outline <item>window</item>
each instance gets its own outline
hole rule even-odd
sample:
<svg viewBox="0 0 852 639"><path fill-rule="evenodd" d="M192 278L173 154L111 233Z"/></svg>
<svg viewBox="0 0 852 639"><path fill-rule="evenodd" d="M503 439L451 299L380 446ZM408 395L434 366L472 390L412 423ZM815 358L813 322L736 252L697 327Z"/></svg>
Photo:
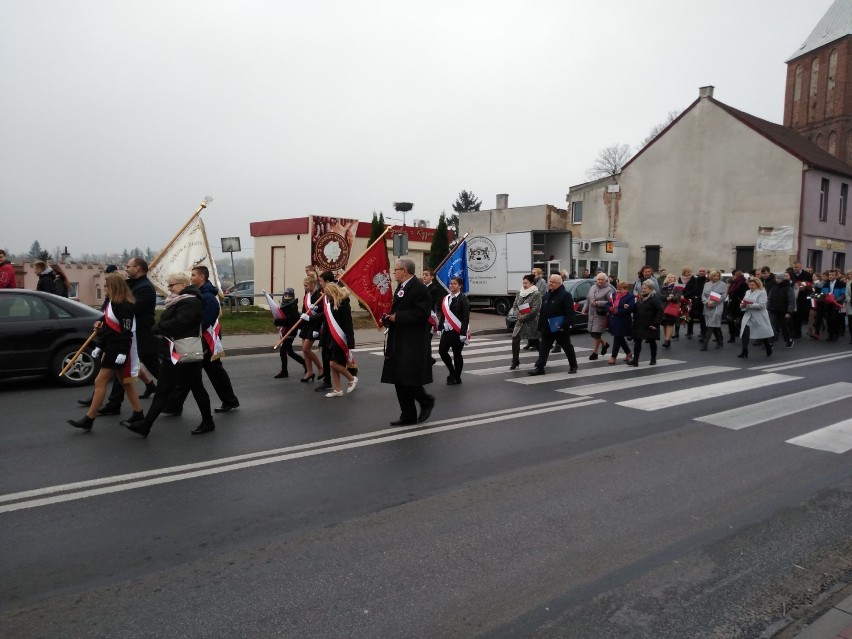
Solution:
<svg viewBox="0 0 852 639"><path fill-rule="evenodd" d="M102 298L102 290L100 286L97 286L96 289L96 300L101 300Z"/></svg>
<svg viewBox="0 0 852 639"><path fill-rule="evenodd" d="M750 272L754 267L754 258L755 246L737 246L736 249L735 268L741 270L745 273Z"/></svg>
<svg viewBox="0 0 852 639"><path fill-rule="evenodd" d="M69 298L78 298L79 294L79 282L69 282L69 286L68 295Z"/></svg>
<svg viewBox="0 0 852 639"><path fill-rule="evenodd" d="M845 253L838 252L834 252L832 258L832 267L841 271L841 273L845 272Z"/></svg>
<svg viewBox="0 0 852 639"><path fill-rule="evenodd" d="M660 256L660 245L649 245L645 247L645 263L652 268L655 272L659 272Z"/></svg>
<svg viewBox="0 0 852 639"><path fill-rule="evenodd" d="M828 214L829 179L823 178L821 181L819 209L819 221L823 222L827 220Z"/></svg>
<svg viewBox="0 0 852 639"><path fill-rule="evenodd" d="M839 224L844 225L846 224L846 212L847 204L848 188L848 184L844 183L841 186L840 198L839 215Z"/></svg>
<svg viewBox="0 0 852 639"><path fill-rule="evenodd" d="M571 206L572 212L572 224L581 224L583 215L583 203L579 201L577 202L572 202Z"/></svg>
<svg viewBox="0 0 852 639"><path fill-rule="evenodd" d="M807 254L806 266L810 267L816 272L822 272L822 251L814 249L808 249Z"/></svg>

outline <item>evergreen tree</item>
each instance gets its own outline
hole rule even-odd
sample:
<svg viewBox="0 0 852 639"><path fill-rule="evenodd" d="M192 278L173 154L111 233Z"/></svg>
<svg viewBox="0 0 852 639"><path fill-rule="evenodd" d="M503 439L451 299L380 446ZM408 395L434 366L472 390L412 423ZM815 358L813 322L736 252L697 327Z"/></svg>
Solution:
<svg viewBox="0 0 852 639"><path fill-rule="evenodd" d="M40 255L43 252L40 244L38 240L35 240L32 244L27 255L28 258L33 261L41 259Z"/></svg>
<svg viewBox="0 0 852 639"><path fill-rule="evenodd" d="M384 230L384 226L380 223L378 215L374 209L372 217L370 239L369 237L368 245L370 245L381 235Z"/></svg>
<svg viewBox="0 0 852 639"><path fill-rule="evenodd" d="M121 256L121 259L122 263L126 264L126 263L130 258L131 256L127 249L123 249Z"/></svg>
<svg viewBox="0 0 852 639"><path fill-rule="evenodd" d="M41 250L38 255L37 259L46 262L52 259L52 257L49 251L45 250Z"/></svg>
<svg viewBox="0 0 852 639"><path fill-rule="evenodd" d="M430 266L433 270L440 264L449 253L449 243L447 222L444 214L442 212L439 219L430 248Z"/></svg>
<svg viewBox="0 0 852 639"><path fill-rule="evenodd" d="M144 257L145 261L149 263L149 264L153 261L156 256L156 255L153 250L149 247L147 247L145 253Z"/></svg>
<svg viewBox="0 0 852 639"><path fill-rule="evenodd" d="M481 200L476 197L474 193L463 190L459 194L452 206L455 213L447 217L447 222L448 228L452 230L455 236L458 237L459 231L459 214L463 212L479 211L481 206Z"/></svg>

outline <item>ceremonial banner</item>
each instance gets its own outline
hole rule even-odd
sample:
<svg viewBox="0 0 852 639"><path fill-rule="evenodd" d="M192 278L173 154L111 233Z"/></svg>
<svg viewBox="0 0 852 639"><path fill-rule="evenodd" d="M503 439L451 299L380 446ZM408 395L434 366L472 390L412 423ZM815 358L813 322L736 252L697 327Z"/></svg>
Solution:
<svg viewBox="0 0 852 639"><path fill-rule="evenodd" d="M383 314L389 313L393 302L389 260L383 235L372 244L365 252L339 279L369 310L377 326L381 330L380 320Z"/></svg>
<svg viewBox="0 0 852 639"><path fill-rule="evenodd" d="M148 278L163 296L168 294L168 279L170 274L177 272L182 272L189 275L193 267L197 265L202 265L208 268L210 275L210 281L221 293L221 285L207 238L203 220L197 213L190 221L158 255L149 267Z"/></svg>
<svg viewBox="0 0 852 639"><path fill-rule="evenodd" d="M218 317L213 326L207 327L202 336L211 354L211 361L217 360L225 355L221 339L221 328Z"/></svg>
<svg viewBox="0 0 852 639"><path fill-rule="evenodd" d="M788 251L793 249L794 231L792 226L780 226L778 227L758 227L758 236L755 247L759 251L774 251L779 250Z"/></svg>
<svg viewBox="0 0 852 639"><path fill-rule="evenodd" d="M454 250L434 274L435 278L449 291L449 282L452 277L461 277L463 281L463 293L469 292L468 264L467 263L467 240L464 240L458 244Z"/></svg>
<svg viewBox="0 0 852 639"><path fill-rule="evenodd" d="M358 225L358 220L316 216L312 216L311 244L312 256L312 263L321 272L326 270L336 272L346 268L351 252Z"/></svg>
<svg viewBox="0 0 852 639"><path fill-rule="evenodd" d="M267 303L274 320L284 320L285 318L284 314L269 293L265 291L262 291L266 297ZM279 334L282 338L285 333L285 328L282 326L278 327Z"/></svg>

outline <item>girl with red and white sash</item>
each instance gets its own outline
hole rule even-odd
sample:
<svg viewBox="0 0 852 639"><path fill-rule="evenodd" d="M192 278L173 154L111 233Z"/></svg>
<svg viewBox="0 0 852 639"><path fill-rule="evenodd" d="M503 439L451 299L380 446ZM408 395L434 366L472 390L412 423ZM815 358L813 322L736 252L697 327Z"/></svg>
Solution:
<svg viewBox="0 0 852 639"><path fill-rule="evenodd" d="M350 304L346 290L332 282L327 282L323 287L324 296L323 300L324 310L323 314L329 334L329 359L331 370L332 390L324 396L330 398L343 396L344 392L341 387L341 376L345 377L349 383L345 392L350 393L355 390L358 380L346 367L354 360L351 350L355 346L353 325Z"/></svg>
<svg viewBox="0 0 852 639"><path fill-rule="evenodd" d="M323 370L321 361L317 353L312 350L315 341L319 338L320 322L310 308L316 304L322 294L317 285L317 278L309 275L304 279L304 290L302 304L302 314L310 316L311 320L302 322L298 333L302 340L301 346L305 369L305 374L300 381L304 383L309 383L317 377L322 378Z"/></svg>
<svg viewBox="0 0 852 639"><path fill-rule="evenodd" d="M463 365L462 349L470 337L469 330L470 304L468 299L462 291L464 281L459 277L451 277L449 285L450 294L443 298L438 311L439 319L439 327L442 331L439 347L439 355L449 371L446 384L451 385L460 384ZM451 358L449 353L451 349L453 353Z"/></svg>
<svg viewBox="0 0 852 639"><path fill-rule="evenodd" d="M68 424L86 431L90 431L97 413L106 395L107 386L116 377L120 380L134 411L131 419L142 420L143 414L135 384L139 369L139 362L136 350L134 307L135 299L124 278L119 273L108 273L105 279L105 292L110 301L105 306L103 319L93 324L98 333L95 343L96 345L91 354L96 361L100 360L101 368L94 382L95 387L93 397L86 415L78 420L68 420Z"/></svg>

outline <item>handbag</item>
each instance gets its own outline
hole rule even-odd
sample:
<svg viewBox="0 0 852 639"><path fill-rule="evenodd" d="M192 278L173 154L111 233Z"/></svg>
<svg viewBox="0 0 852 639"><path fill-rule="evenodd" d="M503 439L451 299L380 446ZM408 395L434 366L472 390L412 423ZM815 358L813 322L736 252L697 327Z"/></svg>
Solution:
<svg viewBox="0 0 852 639"><path fill-rule="evenodd" d="M680 303L676 301L668 302L663 311L664 315L675 318L679 317L680 313Z"/></svg>
<svg viewBox="0 0 852 639"><path fill-rule="evenodd" d="M197 336L175 339L174 342L174 351L179 354L180 358L177 363L189 363L203 361L204 356L202 339L200 334Z"/></svg>
<svg viewBox="0 0 852 639"><path fill-rule="evenodd" d="M608 310L605 306L603 307L596 307L596 314L599 315L603 316L608 314Z"/></svg>

